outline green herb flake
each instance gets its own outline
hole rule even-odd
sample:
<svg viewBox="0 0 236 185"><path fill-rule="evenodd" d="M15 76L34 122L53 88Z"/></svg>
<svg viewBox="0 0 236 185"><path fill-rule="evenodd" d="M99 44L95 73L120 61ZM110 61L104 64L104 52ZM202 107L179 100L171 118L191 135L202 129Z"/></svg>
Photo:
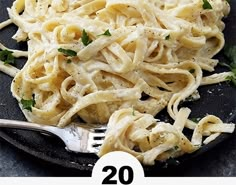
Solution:
<svg viewBox="0 0 236 185"><path fill-rule="evenodd" d="M195 69L191 69L188 71L192 74L195 73Z"/></svg>
<svg viewBox="0 0 236 185"><path fill-rule="evenodd" d="M133 106L132 109L132 116L135 116L135 110Z"/></svg>
<svg viewBox="0 0 236 185"><path fill-rule="evenodd" d="M232 76L228 76L227 75L226 80L230 82L236 87L236 75L234 73Z"/></svg>
<svg viewBox="0 0 236 185"><path fill-rule="evenodd" d="M0 60L4 62L4 64L15 64L15 59L13 55L11 54L14 52L7 50L3 50L1 51L0 52Z"/></svg>
<svg viewBox="0 0 236 185"><path fill-rule="evenodd" d="M72 57L77 55L77 52L73 50L69 49L59 48L58 51L62 53L66 56L71 56Z"/></svg>
<svg viewBox="0 0 236 185"><path fill-rule="evenodd" d="M176 150L176 151L180 149L179 146L175 145L177 146L174 146L174 150Z"/></svg>
<svg viewBox="0 0 236 185"><path fill-rule="evenodd" d="M89 45L92 41L89 37L89 36L85 30L83 28L82 36L81 40L82 38L82 42L84 45L85 46Z"/></svg>
<svg viewBox="0 0 236 185"><path fill-rule="evenodd" d="M34 99L35 98L28 100L22 98L20 102L22 105L23 109L30 110L28 111L32 112L32 107L34 107L35 103L36 103Z"/></svg>
<svg viewBox="0 0 236 185"><path fill-rule="evenodd" d="M69 59L67 60L67 64L71 63L72 61L73 60Z"/></svg>
<svg viewBox="0 0 236 185"><path fill-rule="evenodd" d="M165 38L165 40L169 40L170 39L170 35L167 35Z"/></svg>
<svg viewBox="0 0 236 185"><path fill-rule="evenodd" d="M103 34L97 35L99 36L103 36L101 35L107 36L111 36L111 34L109 30L110 29L106 30Z"/></svg>
<svg viewBox="0 0 236 185"><path fill-rule="evenodd" d="M236 87L236 46L232 45L225 45L224 50L223 49L224 54L228 60L229 61L228 63L224 62L222 62L218 63L222 66L226 67L230 69L232 73L232 75L226 77L226 80L230 82Z"/></svg>
<svg viewBox="0 0 236 185"><path fill-rule="evenodd" d="M209 0L203 0L203 7L202 5L203 9L213 9L211 5L208 1Z"/></svg>
<svg viewBox="0 0 236 185"><path fill-rule="evenodd" d="M228 59L230 62L229 66L231 67L229 68L236 69L236 45L225 45L223 50L224 54Z"/></svg>

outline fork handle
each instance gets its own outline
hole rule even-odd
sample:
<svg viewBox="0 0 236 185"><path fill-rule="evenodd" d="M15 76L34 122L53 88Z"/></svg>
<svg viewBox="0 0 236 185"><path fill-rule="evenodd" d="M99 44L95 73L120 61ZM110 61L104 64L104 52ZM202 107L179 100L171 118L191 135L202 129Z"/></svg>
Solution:
<svg viewBox="0 0 236 185"><path fill-rule="evenodd" d="M49 131L53 129L52 126L38 124L36 123L32 123L24 121L12 120L4 119L0 119L0 128L12 128L28 130L39 131L47 132L48 133L52 133Z"/></svg>

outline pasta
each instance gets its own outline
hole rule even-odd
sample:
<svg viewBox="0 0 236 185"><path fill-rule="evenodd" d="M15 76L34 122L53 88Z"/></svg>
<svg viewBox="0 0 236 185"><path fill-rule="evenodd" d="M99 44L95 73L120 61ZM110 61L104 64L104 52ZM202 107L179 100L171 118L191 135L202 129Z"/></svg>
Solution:
<svg viewBox="0 0 236 185"><path fill-rule="evenodd" d="M10 19L0 24L0 30L13 22L19 28L13 37L17 42L28 41L28 51L11 50L0 44L0 48L12 51L15 57L23 56L28 58L23 68L19 70L11 66L0 63L0 69L13 77L11 88L13 96L17 99L22 110L28 121L57 126L64 127L77 117L88 123L95 123L108 124L105 140L98 155L101 156L111 151L120 150L125 151L135 156L144 164L153 165L156 159L163 161L171 157L177 157L186 153L191 153L213 140L222 133L232 133L235 127L233 123L228 125L214 115L207 115L197 123L192 122L189 117L191 110L184 107L180 108L180 102L191 96L199 96L197 90L199 86L213 84L225 81L227 76L231 76L233 72L216 73L210 76L203 76L203 70L213 72L219 60L213 58L224 46L224 36L222 32L225 26L221 19L230 12L230 7L226 0L209 0L210 9L203 7L203 0L59 0L16 0L8 11ZM160 122L153 117L166 107L175 124ZM33 99L35 103L30 111L25 109L20 103L22 99L27 100ZM187 138L183 133L184 127L193 130L192 139ZM208 137L203 140L203 135Z"/></svg>

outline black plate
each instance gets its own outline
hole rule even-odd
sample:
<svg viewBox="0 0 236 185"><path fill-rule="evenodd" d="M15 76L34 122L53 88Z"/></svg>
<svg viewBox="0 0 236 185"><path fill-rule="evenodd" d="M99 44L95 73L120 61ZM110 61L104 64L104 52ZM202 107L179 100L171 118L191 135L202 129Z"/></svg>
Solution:
<svg viewBox="0 0 236 185"><path fill-rule="evenodd" d="M77 154L68 152L64 149L64 145L58 138L50 137L31 131L27 131L11 129L0 129L0 136L16 147L30 154L46 161L66 167L80 170L91 171L95 162L99 159L95 155L89 154ZM192 117L199 117L203 116L207 113L216 115L226 122L236 122L236 89L226 83L208 86L199 88L201 98L200 100L187 105L192 109ZM10 92L10 84L12 79L3 73L0 73L0 118L22 120L26 120L18 107L16 100L12 96ZM226 24L225 35L227 43L236 44L236 27L234 23L236 16L236 1L231 1L232 10L229 17L225 20ZM15 32L18 29L12 25L3 30L0 31L0 41L11 48L18 48L25 49L28 47L23 43L17 43L10 38ZM178 159L181 162L192 158L204 153L229 137L229 134L223 134L208 145L203 147L198 151L190 155L186 155ZM1 9L0 14L0 21L6 20L8 16L5 8L11 6L13 0L0 0L0 5ZM25 59L20 59L16 61L18 67L22 67L24 63ZM156 166L152 167L144 167L145 171L156 170ZM220 71L227 70L219 66L216 70ZM160 117L165 118L166 116L165 111L163 111ZM216 57L223 58L222 54L220 54Z"/></svg>

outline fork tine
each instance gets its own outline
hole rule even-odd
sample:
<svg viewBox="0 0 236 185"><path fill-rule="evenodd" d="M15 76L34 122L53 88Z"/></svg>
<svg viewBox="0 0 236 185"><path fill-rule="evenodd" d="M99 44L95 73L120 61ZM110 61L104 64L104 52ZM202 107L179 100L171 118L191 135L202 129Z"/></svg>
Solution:
<svg viewBox="0 0 236 185"><path fill-rule="evenodd" d="M75 125L74 127L72 126L67 126L73 129L68 129L71 131L68 133L73 134L70 136L74 138L77 134L82 138L80 138L80 142L83 143L83 149L80 145L78 149L73 149L74 145L71 146L72 143L71 142L67 143L68 148L74 150L91 153L95 153L99 152L99 150L104 141L105 137L105 133L107 129L107 126L105 125L99 126L101 125L99 125L95 127L95 125L86 125L81 127L81 125ZM74 142L77 143L77 141ZM85 142L82 142L83 141Z"/></svg>
<svg viewBox="0 0 236 185"><path fill-rule="evenodd" d="M96 148L96 151L103 143L105 138L105 134L106 128L104 127L105 128L100 129L102 128L96 128L92 130L89 134L89 144L91 148ZM98 132L99 131L101 132Z"/></svg>
<svg viewBox="0 0 236 185"><path fill-rule="evenodd" d="M108 127L101 127L99 128L93 128L92 127L91 132L98 133L102 133L106 132L107 128Z"/></svg>
<svg viewBox="0 0 236 185"><path fill-rule="evenodd" d="M105 138L105 136L100 137L94 136L93 139L97 141L98 140L104 140Z"/></svg>
<svg viewBox="0 0 236 185"><path fill-rule="evenodd" d="M102 140L98 140L94 141L93 143L91 143L93 147L94 145L94 147L102 145L104 141Z"/></svg>

